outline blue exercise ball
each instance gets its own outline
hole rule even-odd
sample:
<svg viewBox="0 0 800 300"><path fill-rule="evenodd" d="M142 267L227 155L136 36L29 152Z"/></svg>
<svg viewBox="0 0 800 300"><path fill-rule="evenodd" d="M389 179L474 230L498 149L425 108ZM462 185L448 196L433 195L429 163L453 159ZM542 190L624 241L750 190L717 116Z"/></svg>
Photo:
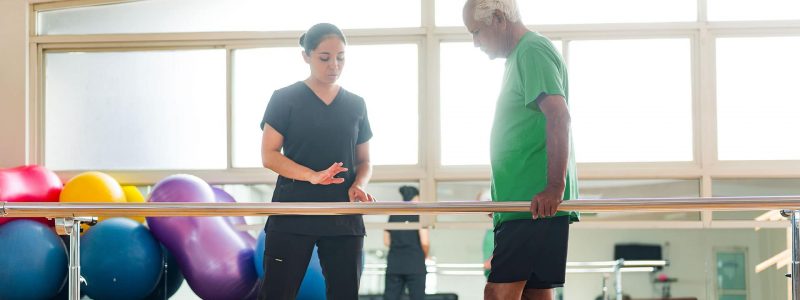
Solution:
<svg viewBox="0 0 800 300"><path fill-rule="evenodd" d="M159 300L168 299L176 293L185 280L183 275L179 268L176 258L162 245L161 247L164 257L164 262L166 262L166 267L160 277L160 279L154 290L144 300Z"/></svg>
<svg viewBox="0 0 800 300"><path fill-rule="evenodd" d="M39 299L49 299L57 295L64 284L67 277L68 258L65 245L54 231L41 223L29 220L22 219L12 221L0 226L0 243L2 250L0 257L0 299L8 300Z"/></svg>
<svg viewBox="0 0 800 300"><path fill-rule="evenodd" d="M317 248L316 245L313 250L311 259L296 298L298 300L309 300L326 299L326 290L325 281L319 259Z"/></svg>
<svg viewBox="0 0 800 300"><path fill-rule="evenodd" d="M99 223L87 231L81 238L81 255L82 273L88 284L85 288L87 295L95 300L113 299L124 300L129 299L136 300L145 298L153 291L160 278L163 269L162 250L159 243L145 226L128 218L112 218Z"/></svg>
<svg viewBox="0 0 800 300"><path fill-rule="evenodd" d="M255 251L254 256L255 254L254 260L254 264L259 279L264 279L264 270L263 261L265 246L265 241L266 235L264 231L262 230L259 235L257 239Z"/></svg>
<svg viewBox="0 0 800 300"><path fill-rule="evenodd" d="M69 292L68 279L63 286L58 294L50 300L69 300ZM69 257L70 245L70 236L66 235L59 236L65 245L68 257ZM80 290L80 297L82 298L85 294L85 289L86 285L81 283Z"/></svg>

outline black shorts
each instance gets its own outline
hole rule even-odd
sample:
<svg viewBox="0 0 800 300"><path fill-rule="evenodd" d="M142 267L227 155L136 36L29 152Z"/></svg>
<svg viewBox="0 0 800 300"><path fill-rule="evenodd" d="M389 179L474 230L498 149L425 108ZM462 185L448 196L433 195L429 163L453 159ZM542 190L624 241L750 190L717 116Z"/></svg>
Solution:
<svg viewBox="0 0 800 300"><path fill-rule="evenodd" d="M506 283L526 281L525 289L548 289L564 286L565 276L569 222L569 216L558 217L533 220L513 220L504 222L495 229L495 245L488 282L497 283Z"/></svg>

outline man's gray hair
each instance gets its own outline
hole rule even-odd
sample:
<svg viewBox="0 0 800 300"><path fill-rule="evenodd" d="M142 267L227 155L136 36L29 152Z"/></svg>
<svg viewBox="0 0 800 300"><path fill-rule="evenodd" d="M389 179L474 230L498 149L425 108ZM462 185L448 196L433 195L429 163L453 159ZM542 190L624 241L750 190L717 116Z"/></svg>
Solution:
<svg viewBox="0 0 800 300"><path fill-rule="evenodd" d="M488 25L491 24L494 11L498 10L504 14L506 19L510 22L515 23L520 21L520 15L516 0L468 0L468 6L470 2L473 5L474 21L481 21Z"/></svg>

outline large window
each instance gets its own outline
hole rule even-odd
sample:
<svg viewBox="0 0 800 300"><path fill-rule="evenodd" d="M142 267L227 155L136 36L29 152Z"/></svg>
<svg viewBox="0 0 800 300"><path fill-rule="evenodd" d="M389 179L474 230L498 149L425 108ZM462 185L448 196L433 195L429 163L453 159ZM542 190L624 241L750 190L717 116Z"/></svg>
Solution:
<svg viewBox="0 0 800 300"><path fill-rule="evenodd" d="M45 92L47 96L45 103L45 162L48 167L57 170L226 169L225 50L188 50L182 51L48 53L45 57Z"/></svg>
<svg viewBox="0 0 800 300"><path fill-rule="evenodd" d="M169 174L190 173L223 188L242 202L263 202L271 200L276 176L261 167L259 124L272 92L309 76L297 42L300 33L317 22L332 22L348 34L347 59L340 85L365 99L374 136L370 143L374 174L368 189L380 202L400 202L399 186L415 185L426 202L487 200L490 184L489 135L505 63L504 59L491 60L475 46L462 23L463 0L308 0L286 1L240 0L79 0L75 1L34 1L29 19L34 26L29 41L28 98L28 135L29 162L56 170L63 179L85 170L106 171L125 184L151 186ZM800 181L800 110L797 80L800 67L800 8L797 0L540 0L516 0L527 27L552 39L566 62L569 75L569 98L581 199L796 195ZM613 258L614 244L637 242L664 245L664 257L672 262L661 272L678 280L673 286L674 295L730 299L744 297L740 283L745 280L747 296L754 299L787 299L782 259L787 257L785 220L775 211L620 212L584 213L571 232L569 261L605 261ZM385 257L384 228L431 225L431 256L437 264L454 264L431 273L431 291L459 293L459 299L481 299L483 246L493 224L486 213L421 216L419 224L387 224L387 215L364 216L369 233L365 239L366 263L362 291L382 292L383 278L374 277L368 264L381 264ZM601 291L602 274L568 274L564 299L595 299ZM638 299L656 297L652 273L625 274L625 292ZM744 259L715 256L715 249L747 249ZM746 276L726 278L732 264L745 267ZM246 219L255 232L263 229L264 216ZM186 299L195 299L188 285L184 284ZM715 283L724 280L715 294Z"/></svg>
<svg viewBox="0 0 800 300"><path fill-rule="evenodd" d="M573 130L577 162L637 162L660 161L692 161L692 93L690 46L688 39L642 39L638 40L616 40L574 41L569 43L570 101L573 118Z"/></svg>
<svg viewBox="0 0 800 300"><path fill-rule="evenodd" d="M719 145L719 160L800 160L800 140L796 137L800 129L800 91L796 88L798 75L800 68L800 37L769 37L765 38L723 38L717 40L717 94Z"/></svg>
<svg viewBox="0 0 800 300"><path fill-rule="evenodd" d="M708 20L719 21L761 20L781 20L796 19L800 18L800 2L793 0L762 0L758 1L740 0L708 0Z"/></svg>
<svg viewBox="0 0 800 300"><path fill-rule="evenodd" d="M315 23L328 22L336 24L342 28L373 28L420 27L420 1L400 1L378 0L374 1L340 0L333 4L329 1L317 0L273 1L249 0L150 0L126 3L57 10L40 13L38 32L43 35L78 34L151 33L186 32L253 31L305 30Z"/></svg>
<svg viewBox="0 0 800 300"><path fill-rule="evenodd" d="M265 110L273 91L308 77L309 71L308 66L303 61L300 47L279 47L275 48L241 49L233 51L233 102L232 109L233 167L258 167L262 166L261 157L261 140L262 132L259 126Z"/></svg>
<svg viewBox="0 0 800 300"><path fill-rule="evenodd" d="M499 92L504 66L502 60L491 60L482 52L470 43L441 43L441 89L441 161L443 165L489 165L489 137L492 121L494 117L494 108Z"/></svg>
<svg viewBox="0 0 800 300"><path fill-rule="evenodd" d="M697 20L697 5L696 0L662 0L650 1L628 0L607 0L603 1L583 0L560 0L556 1L517 1L522 19L527 24L577 24L610 23L659 22L676 22ZM436 25L441 26L463 26L462 11L465 1L457 0L441 0L436 2Z"/></svg>

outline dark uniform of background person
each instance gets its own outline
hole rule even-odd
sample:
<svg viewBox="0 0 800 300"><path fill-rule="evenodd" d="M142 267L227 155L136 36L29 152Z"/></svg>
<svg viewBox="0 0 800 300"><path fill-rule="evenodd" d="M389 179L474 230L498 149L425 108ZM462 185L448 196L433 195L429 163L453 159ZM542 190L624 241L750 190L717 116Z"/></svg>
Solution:
<svg viewBox="0 0 800 300"><path fill-rule="evenodd" d="M387 230L384 234L384 242L389 248L387 259L387 264L384 299L389 300L399 299L407 287L410 300L425 299L425 289L426 271L425 260L428 255L429 245L428 232L426 228L418 230ZM418 202L419 189L409 186L403 186L399 190L405 202ZM419 215L393 215L389 217L389 222L419 223Z"/></svg>

